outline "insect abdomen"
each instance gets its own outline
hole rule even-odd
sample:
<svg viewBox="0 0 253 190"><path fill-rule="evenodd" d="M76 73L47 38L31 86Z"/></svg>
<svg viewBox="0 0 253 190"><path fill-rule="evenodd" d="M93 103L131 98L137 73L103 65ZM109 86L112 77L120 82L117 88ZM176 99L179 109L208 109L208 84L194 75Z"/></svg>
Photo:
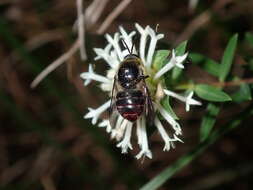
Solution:
<svg viewBox="0 0 253 190"><path fill-rule="evenodd" d="M145 102L145 98L140 90L130 90L126 91L122 91L117 94L116 99L116 106L118 111L122 116L124 118L132 122L136 121L143 111Z"/></svg>

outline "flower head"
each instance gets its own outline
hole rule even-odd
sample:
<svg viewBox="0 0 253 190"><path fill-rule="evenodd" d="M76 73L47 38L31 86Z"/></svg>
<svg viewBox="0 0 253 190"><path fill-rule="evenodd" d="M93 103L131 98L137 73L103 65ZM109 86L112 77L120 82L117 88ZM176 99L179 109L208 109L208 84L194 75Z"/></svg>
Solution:
<svg viewBox="0 0 253 190"><path fill-rule="evenodd" d="M176 51L172 49L172 56L168 61L166 57L165 63L159 67L155 65L156 47L158 41L165 36L162 34L157 34L151 27L147 26L144 28L138 24L134 24L140 35L140 46L133 48L133 53L139 53L140 58L142 61L145 72L149 77L146 81L147 86L150 92L151 98L155 113L154 124L165 144L163 150L168 152L172 146L174 149L176 141L183 142L179 137L182 133L181 125L175 120L177 120L169 110L162 103L165 98L170 97L180 100L186 104L186 111L190 111L190 105L201 105L201 103L192 98L194 92L191 92L186 96L178 94L168 89L165 84L165 74L167 73L175 67L182 69L184 69L183 63L188 54L178 55ZM110 106L111 93L113 88L114 77L117 73L120 64L128 53L129 54L128 50L120 45L120 40L123 39L128 47L132 47L133 43L133 38L137 33L134 31L128 34L123 27L119 27L119 34L118 32L111 36L107 33L105 36L108 42L105 49L99 48L94 48L96 55L95 60L102 59L110 66L110 68L105 76L95 73L91 65L89 65L89 70L80 75L83 80L84 78L84 85L88 85L93 80L99 82L101 90L108 93L108 101L98 108L96 109L88 108L89 112L83 117L87 119L92 119L92 124L96 124L101 114L107 110ZM106 127L106 131L111 134L111 138L119 141L117 147L121 148L122 153L126 153L133 148L131 142L131 136L134 130L136 133L140 151L136 156L137 159L144 157L152 158L152 153L149 148L148 137L146 128L149 127L146 122L146 117L144 113L139 117L135 123L130 122L118 114L115 121L115 126L111 126L109 119L102 120L98 126L101 127ZM171 127L173 132L169 135L165 127L168 123Z"/></svg>

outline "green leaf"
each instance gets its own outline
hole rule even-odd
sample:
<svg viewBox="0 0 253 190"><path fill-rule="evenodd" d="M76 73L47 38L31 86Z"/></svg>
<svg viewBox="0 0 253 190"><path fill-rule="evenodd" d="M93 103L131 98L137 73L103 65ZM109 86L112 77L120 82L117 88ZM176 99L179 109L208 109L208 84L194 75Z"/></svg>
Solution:
<svg viewBox="0 0 253 190"><path fill-rule="evenodd" d="M216 77L219 77L220 67L220 65L215 61L211 59L207 58L204 63L203 65L203 69L205 70L210 74Z"/></svg>
<svg viewBox="0 0 253 190"><path fill-rule="evenodd" d="M219 106L216 105L212 103L209 103L207 107L207 112L203 118L201 122L200 131L200 140L201 142L205 140L209 136L212 129L216 121L216 118L220 110Z"/></svg>
<svg viewBox="0 0 253 190"><path fill-rule="evenodd" d="M163 67L167 60L168 55L169 57L170 51L168 50L159 50L155 52L153 60L153 65L154 69L158 71L159 70Z"/></svg>
<svg viewBox="0 0 253 190"><path fill-rule="evenodd" d="M205 60L205 56L201 54L197 53L190 53L189 56L190 60L195 64L198 64Z"/></svg>
<svg viewBox="0 0 253 190"><path fill-rule="evenodd" d="M252 48L253 46L253 34L249 32L248 31L245 35L245 40L249 43Z"/></svg>
<svg viewBox="0 0 253 190"><path fill-rule="evenodd" d="M175 49L176 52L175 52L177 56L182 56L185 52L187 44L187 41L184 41L178 45ZM174 67L172 71L172 80L177 80L181 74L182 73L182 69L177 67Z"/></svg>
<svg viewBox="0 0 253 190"><path fill-rule="evenodd" d="M235 34L229 41L227 46L224 52L221 63L220 68L219 76L219 80L223 82L229 74L230 70L233 60L236 47L237 46L238 34Z"/></svg>
<svg viewBox="0 0 253 190"><path fill-rule="evenodd" d="M178 56L182 56L185 52L187 44L187 41L184 41L180 43L175 49L176 51L176 55Z"/></svg>
<svg viewBox="0 0 253 190"><path fill-rule="evenodd" d="M182 69L177 67L174 67L172 71L172 78L173 80L177 80L180 76L182 73Z"/></svg>
<svg viewBox="0 0 253 190"><path fill-rule="evenodd" d="M193 64L196 64L201 65L199 66L210 74L216 77L219 77L220 68L220 64L214 60L206 57L204 55L196 53L190 53L189 56L190 59Z"/></svg>
<svg viewBox="0 0 253 190"><path fill-rule="evenodd" d="M233 101L240 103L240 102L247 101L252 99L251 92L250 88L248 84L243 84L239 87L241 88L235 93L231 96Z"/></svg>
<svg viewBox="0 0 253 190"><path fill-rule="evenodd" d="M170 105L169 96L166 96L166 97L162 99L161 103L166 110L167 112L168 110L168 113L174 118L172 119L178 120L179 120L179 119L175 113Z"/></svg>
<svg viewBox="0 0 253 190"><path fill-rule="evenodd" d="M194 91L195 89L196 94L201 98L209 101L220 102L231 101L231 98L226 93L219 89L209 85L203 84L198 84L197 86L196 84Z"/></svg>

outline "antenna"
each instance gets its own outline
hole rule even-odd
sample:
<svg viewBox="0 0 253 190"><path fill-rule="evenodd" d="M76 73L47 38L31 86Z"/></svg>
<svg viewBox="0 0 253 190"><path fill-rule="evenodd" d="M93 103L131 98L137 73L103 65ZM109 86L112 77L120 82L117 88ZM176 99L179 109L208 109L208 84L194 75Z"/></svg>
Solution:
<svg viewBox="0 0 253 190"><path fill-rule="evenodd" d="M130 54L132 54L133 53L134 43L132 45Z"/></svg>
<svg viewBox="0 0 253 190"><path fill-rule="evenodd" d="M126 47L130 55L131 53L132 55L132 50L131 48L131 52L129 48L124 40L125 39L121 39L122 42L125 47L125 49Z"/></svg>
<svg viewBox="0 0 253 190"><path fill-rule="evenodd" d="M131 54L133 53L134 47L136 43L137 35L134 35L132 41Z"/></svg>

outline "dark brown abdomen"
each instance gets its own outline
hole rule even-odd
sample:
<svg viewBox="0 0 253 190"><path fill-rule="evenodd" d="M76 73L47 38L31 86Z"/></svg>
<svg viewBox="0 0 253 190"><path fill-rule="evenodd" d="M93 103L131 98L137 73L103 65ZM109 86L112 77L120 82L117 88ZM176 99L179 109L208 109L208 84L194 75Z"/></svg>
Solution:
<svg viewBox="0 0 253 190"><path fill-rule="evenodd" d="M121 115L124 118L132 122L136 121L143 111L145 102L145 98L140 90L128 90L119 92L118 93L116 96L116 106L118 111Z"/></svg>

